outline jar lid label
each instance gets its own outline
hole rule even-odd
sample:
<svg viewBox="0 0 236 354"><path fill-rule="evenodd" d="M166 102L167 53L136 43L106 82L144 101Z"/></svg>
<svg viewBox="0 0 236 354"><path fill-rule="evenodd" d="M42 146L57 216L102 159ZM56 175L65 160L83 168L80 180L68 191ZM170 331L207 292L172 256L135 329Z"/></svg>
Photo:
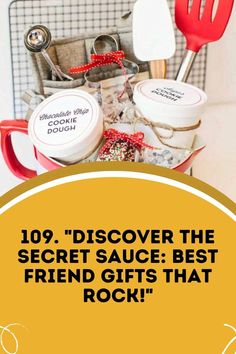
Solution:
<svg viewBox="0 0 236 354"><path fill-rule="evenodd" d="M200 92L192 86L170 80L149 80L143 82L139 89L141 94L147 98L156 101L156 102L171 105L186 106L199 104L202 100Z"/></svg>
<svg viewBox="0 0 236 354"><path fill-rule="evenodd" d="M98 111L95 104L96 102L93 97L81 91L69 91L58 94L55 94L40 105L33 114L33 116L30 121L30 133L33 141L36 139L38 143L50 146L55 147L76 143L82 138L83 134L92 128L95 118L97 121Z"/></svg>

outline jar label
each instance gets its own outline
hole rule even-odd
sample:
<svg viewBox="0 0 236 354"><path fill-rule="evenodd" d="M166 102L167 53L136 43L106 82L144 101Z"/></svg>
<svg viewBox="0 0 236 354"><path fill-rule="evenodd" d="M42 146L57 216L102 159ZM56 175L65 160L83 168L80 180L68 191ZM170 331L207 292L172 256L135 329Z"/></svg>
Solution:
<svg viewBox="0 0 236 354"><path fill-rule="evenodd" d="M177 82L171 82L167 80L160 80L157 85L157 80L151 80L145 82L140 88L141 93L148 98L154 100L158 102L167 104L172 105L181 105L185 106L190 105L195 105L201 102L201 96L197 89L191 88L193 87L186 86Z"/></svg>
<svg viewBox="0 0 236 354"><path fill-rule="evenodd" d="M53 95L51 99L46 101L44 106L43 102L36 110L35 115L33 119L33 123L30 127L31 132L36 139L42 143L52 146L65 145L74 141L78 141L86 131L92 127L94 118L94 103L86 97L77 93L70 93L55 97Z"/></svg>

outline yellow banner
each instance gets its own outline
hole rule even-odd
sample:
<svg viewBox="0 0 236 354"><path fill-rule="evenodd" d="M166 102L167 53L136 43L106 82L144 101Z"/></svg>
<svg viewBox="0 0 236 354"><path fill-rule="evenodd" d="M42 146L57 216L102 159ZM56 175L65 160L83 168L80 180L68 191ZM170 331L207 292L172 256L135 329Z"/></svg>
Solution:
<svg viewBox="0 0 236 354"><path fill-rule="evenodd" d="M234 354L236 350L235 262L236 230L235 204L210 187L200 182L177 173L148 166L140 169L139 165L131 169L129 164L92 164L62 170L39 177L19 187L0 200L0 268L1 296L0 326L0 353L34 354L69 353L127 353Z"/></svg>

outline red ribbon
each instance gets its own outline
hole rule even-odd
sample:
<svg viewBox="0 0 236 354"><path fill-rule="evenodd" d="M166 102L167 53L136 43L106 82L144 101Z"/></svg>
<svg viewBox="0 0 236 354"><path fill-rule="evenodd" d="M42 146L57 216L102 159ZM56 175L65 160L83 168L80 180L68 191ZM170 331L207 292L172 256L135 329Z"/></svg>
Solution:
<svg viewBox="0 0 236 354"><path fill-rule="evenodd" d="M112 146L114 142L120 139L130 143L139 151L143 148L148 148L152 150L155 148L147 144L143 141L144 139L144 133L140 132L130 135L126 133L120 132L114 129L110 129L104 132L104 136L107 140L107 142L99 152L99 156L100 156L108 149Z"/></svg>
<svg viewBox="0 0 236 354"><path fill-rule="evenodd" d="M126 70L121 60L125 58L125 54L124 51L116 51L114 52L102 54L92 54L91 57L91 63L76 67L73 67L69 69L69 73L74 74L83 73L88 71L94 68L114 64L112 63L117 63L121 68L125 76L127 75Z"/></svg>

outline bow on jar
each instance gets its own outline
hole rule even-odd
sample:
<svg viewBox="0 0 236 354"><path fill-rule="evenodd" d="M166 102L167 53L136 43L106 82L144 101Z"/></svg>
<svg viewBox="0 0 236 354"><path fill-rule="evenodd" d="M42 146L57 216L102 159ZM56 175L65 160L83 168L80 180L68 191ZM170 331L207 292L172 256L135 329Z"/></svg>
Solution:
<svg viewBox="0 0 236 354"><path fill-rule="evenodd" d="M114 51L116 52L112 52L103 54L92 54L91 57L91 63L86 64L81 66L69 68L69 72L72 74L84 73L94 68L97 68L103 66L110 65L114 63L118 64L122 70L124 76L127 76L127 73L123 63L122 64L122 59L125 59L125 55L124 51Z"/></svg>
<svg viewBox="0 0 236 354"><path fill-rule="evenodd" d="M99 153L99 156L102 156L105 152L105 151L110 149L114 143L118 140L122 140L131 144L139 151L143 148L147 148L153 150L154 148L144 142L144 133L140 132L135 133L130 135L126 133L118 131L114 129L110 129L104 132L104 136L107 140L106 144L102 148Z"/></svg>

